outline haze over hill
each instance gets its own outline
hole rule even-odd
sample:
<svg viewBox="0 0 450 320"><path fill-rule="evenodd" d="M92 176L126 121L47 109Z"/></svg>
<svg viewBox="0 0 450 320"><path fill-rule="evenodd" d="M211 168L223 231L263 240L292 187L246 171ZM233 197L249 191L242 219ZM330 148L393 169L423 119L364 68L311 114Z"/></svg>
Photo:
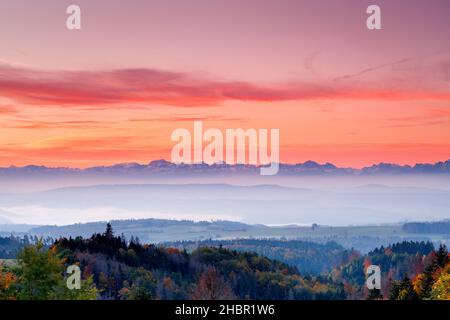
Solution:
<svg viewBox="0 0 450 320"><path fill-rule="evenodd" d="M94 167L84 169L68 168L53 168L42 166L33 166L0 168L0 193L41 191L64 187L97 185L103 184L209 184L255 185L266 184L306 188L335 188L356 187L368 184L376 184L401 187L407 186L445 189L450 191L450 160L433 164L417 164L413 166L382 163L361 169L347 168L340 168L330 163L320 164L312 161L296 164L280 164L279 174L272 176L261 176L259 167L250 165L204 164L174 164L161 159L147 164L131 163Z"/></svg>
<svg viewBox="0 0 450 320"><path fill-rule="evenodd" d="M317 243L327 243L332 240L349 249L354 248L363 252L368 252L374 248L405 240L424 241L431 241L436 244L443 243L450 244L450 220L431 223L417 223L353 226L340 226L315 225L301 226L296 225L274 226L269 226L258 224L248 224L237 222L220 220L216 221L201 221L154 219L128 219L126 220L111 220L111 224L118 235L124 235L127 239L138 238L143 242L162 243L172 243L176 241L189 241L193 244L210 239L221 241L232 239L257 239L302 240ZM0 236L9 236L12 232L17 235L27 235L56 239L60 237L89 237L93 234L102 232L107 222L102 220L97 222L80 223L61 226L47 225L42 226L24 225L0 225Z"/></svg>
<svg viewBox="0 0 450 320"><path fill-rule="evenodd" d="M131 185L105 185L61 188L40 192L9 194L0 194L0 202L1 216L15 223L44 224L64 224L115 219L148 218L206 220L216 219L239 221L255 224L301 224L352 225L388 223L411 220L420 221L445 219L450 217L450 191L446 190L414 187L405 188L374 185L351 188L328 189L284 187L275 185L242 186L223 184L133 184Z"/></svg>
<svg viewBox="0 0 450 320"><path fill-rule="evenodd" d="M205 220L223 220L240 221L252 224L310 224L315 223L338 226L389 223L446 219L450 217L450 161L410 166L382 164L360 169L339 168L329 163L321 164L310 161L300 164L281 164L279 175L269 177L260 175L258 166L242 165L175 164L162 160L145 165L134 163L84 169L56 168L37 166L0 168L0 222L20 224L66 224L117 219L141 219L145 218Z"/></svg>

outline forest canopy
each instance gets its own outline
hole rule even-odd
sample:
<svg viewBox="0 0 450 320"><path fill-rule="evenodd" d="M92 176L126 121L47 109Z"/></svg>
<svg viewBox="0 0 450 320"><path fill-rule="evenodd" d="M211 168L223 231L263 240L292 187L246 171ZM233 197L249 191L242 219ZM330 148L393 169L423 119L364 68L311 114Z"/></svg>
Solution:
<svg viewBox="0 0 450 320"><path fill-rule="evenodd" d="M400 300L427 299L449 299L450 264L447 249L442 245L436 250L431 242L403 242L376 249L364 255L354 250L346 250L332 242L321 245L299 241L269 240L239 240L222 243L211 242L187 249L179 246L145 244L133 237L128 240L122 235L115 235L109 223L104 233L95 233L89 238L61 238L49 244L41 239L0 239L1 248L9 257L16 251L12 264L0 263L0 299L44 300L49 299L103 299L107 300L196 299L200 300L223 299L281 300L296 299L391 299ZM365 286L365 268L372 264L380 265L383 277L381 291L369 291ZM81 271L81 284L78 290L69 290L66 284L67 267L77 265ZM314 274L301 272L297 266L301 267L309 261L315 266L327 266ZM331 253L337 255L334 260ZM280 259L271 259L265 255Z"/></svg>

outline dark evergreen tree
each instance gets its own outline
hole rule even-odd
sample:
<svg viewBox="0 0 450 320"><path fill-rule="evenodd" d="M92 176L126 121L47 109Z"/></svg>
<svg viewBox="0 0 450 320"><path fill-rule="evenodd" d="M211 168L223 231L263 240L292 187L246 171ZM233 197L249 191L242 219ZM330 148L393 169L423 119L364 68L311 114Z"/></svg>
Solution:
<svg viewBox="0 0 450 320"><path fill-rule="evenodd" d="M392 284L391 290L389 295L389 299L392 300L415 300L419 299L414 289L410 279L408 277L404 277L403 280L399 281L394 281Z"/></svg>
<svg viewBox="0 0 450 320"><path fill-rule="evenodd" d="M383 295L381 293L380 289L371 289L373 290L369 290L369 294L368 295L367 300L381 300L383 299Z"/></svg>
<svg viewBox="0 0 450 320"><path fill-rule="evenodd" d="M106 232L105 230L104 236L108 239L112 239L113 237L113 232L112 225L109 223L107 223Z"/></svg>
<svg viewBox="0 0 450 320"><path fill-rule="evenodd" d="M446 246L443 244L442 243L439 247L438 251L436 253L436 259L435 257L436 265L437 267L442 268L445 266L448 261L448 252Z"/></svg>

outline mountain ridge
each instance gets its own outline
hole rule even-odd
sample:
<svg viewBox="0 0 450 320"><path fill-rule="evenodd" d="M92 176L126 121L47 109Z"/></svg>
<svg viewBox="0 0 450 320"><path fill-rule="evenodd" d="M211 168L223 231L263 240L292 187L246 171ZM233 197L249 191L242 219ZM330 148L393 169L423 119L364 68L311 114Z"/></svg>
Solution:
<svg viewBox="0 0 450 320"><path fill-rule="evenodd" d="M85 168L55 167L40 166L36 165L0 167L0 175L6 176L23 175L41 175L45 174L56 175L90 175L88 174L101 175L105 174L114 175L168 175L191 174L195 175L208 174L242 174L259 175L259 169L264 166L256 165L238 164L232 165L223 163L210 165L205 163L189 164L176 164L163 159L151 161L147 164L141 164L136 162L120 163L108 166L96 166ZM345 175L412 174L450 174L450 160L435 162L437 163L418 163L414 165L403 165L382 162L371 166L367 166L360 169L348 167L339 167L329 162L323 164L310 160L305 162L293 164L279 163L279 175Z"/></svg>

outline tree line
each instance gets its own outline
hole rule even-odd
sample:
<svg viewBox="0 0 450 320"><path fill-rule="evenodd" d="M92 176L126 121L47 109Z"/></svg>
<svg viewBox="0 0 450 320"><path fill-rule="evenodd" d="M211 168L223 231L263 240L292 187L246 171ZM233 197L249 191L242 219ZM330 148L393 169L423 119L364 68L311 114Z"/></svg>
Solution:
<svg viewBox="0 0 450 320"><path fill-rule="evenodd" d="M17 253L13 264L5 265L0 263L0 299L100 299L111 300L124 299L139 300L162 299L268 299L383 299L406 300L431 299L450 299L450 265L448 251L443 244L437 250L432 243L408 241L380 247L364 255L354 250L346 250L332 242L321 245L299 241L275 240L233 240L222 243L210 241L191 248L141 243L139 239L132 237L128 240L122 235L115 235L109 223L104 233L94 233L90 238L61 238L49 244L41 239L25 239L12 238L0 241L5 249L8 242ZM380 266L382 273L382 289L369 291L365 286L366 268L373 264ZM65 284L67 266L78 265L81 270L81 290L69 290ZM323 259L332 265L319 272L306 274L297 268L309 260L314 264L322 265ZM264 256L278 257L281 261ZM330 258L334 252L337 258Z"/></svg>

